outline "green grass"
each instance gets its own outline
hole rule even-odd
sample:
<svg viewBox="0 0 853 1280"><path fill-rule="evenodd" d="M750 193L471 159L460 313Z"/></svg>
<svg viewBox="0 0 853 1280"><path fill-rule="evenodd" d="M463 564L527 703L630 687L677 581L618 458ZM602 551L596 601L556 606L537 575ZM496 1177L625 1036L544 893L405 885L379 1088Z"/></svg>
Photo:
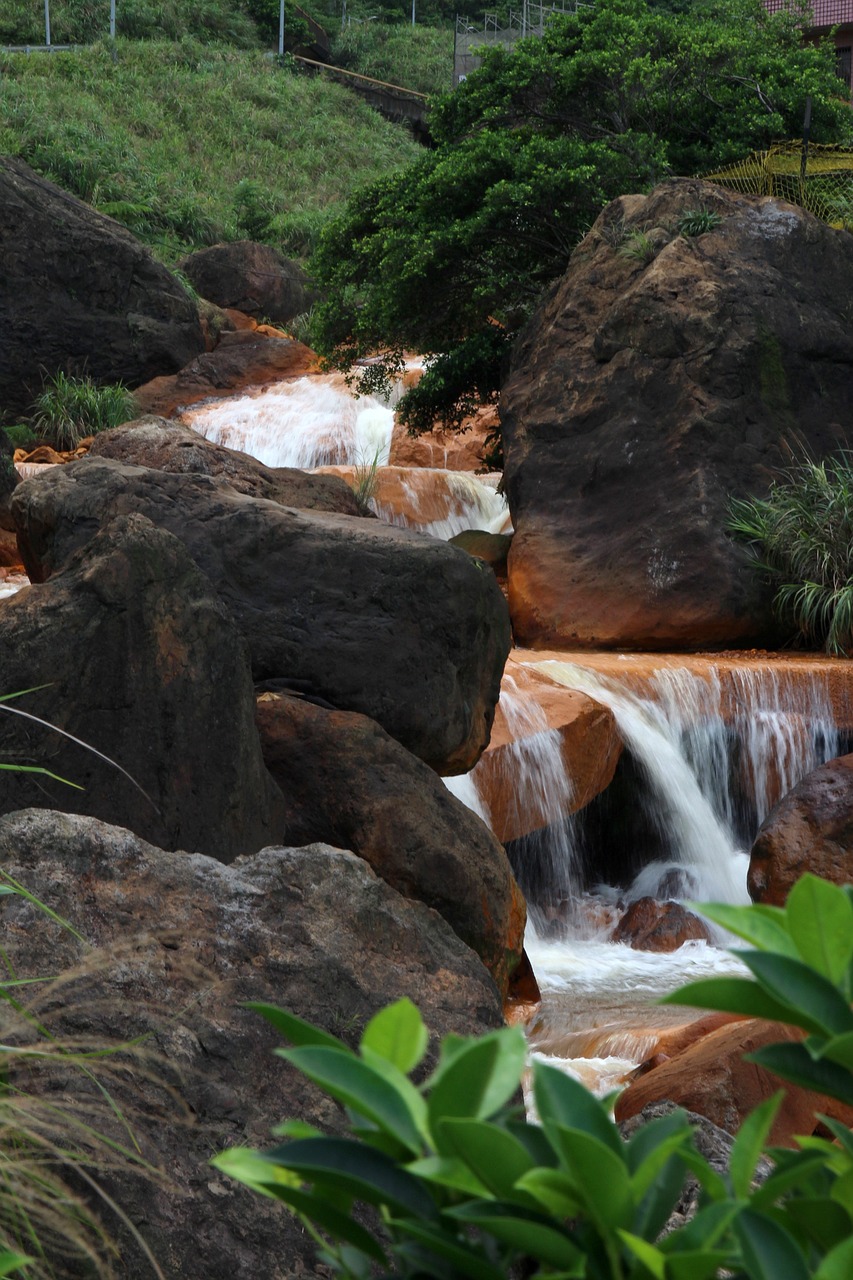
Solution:
<svg viewBox="0 0 853 1280"><path fill-rule="evenodd" d="M138 407L132 393L121 384L98 386L88 378L70 377L60 371L47 379L43 390L36 399L33 427L58 450L75 450L84 438L128 421L137 415Z"/></svg>
<svg viewBox="0 0 853 1280"><path fill-rule="evenodd" d="M260 228L264 238L290 252L309 251L328 213L357 187L389 173L423 153L404 128L389 123L339 85L279 67L262 53L185 41L173 44L117 42L117 61L106 45L48 56L0 55L0 154L19 156L36 170L122 222L169 263L196 247L222 239L253 237Z"/></svg>
<svg viewBox="0 0 853 1280"><path fill-rule="evenodd" d="M375 22L362 22L350 26L335 39L333 46L334 56L339 65L368 76L428 94L449 91L452 83L454 36L451 25L441 28L400 24L391 25Z"/></svg>
<svg viewBox="0 0 853 1280"><path fill-rule="evenodd" d="M261 34L250 13L260 5L243 0L119 0L116 9L117 36L137 39L180 39L185 36L208 41L220 41L251 48L259 43ZM109 31L109 0L50 0L51 39L53 44L90 43L107 38ZM43 44L45 39L44 6L36 0L4 0L0 17L0 44Z"/></svg>

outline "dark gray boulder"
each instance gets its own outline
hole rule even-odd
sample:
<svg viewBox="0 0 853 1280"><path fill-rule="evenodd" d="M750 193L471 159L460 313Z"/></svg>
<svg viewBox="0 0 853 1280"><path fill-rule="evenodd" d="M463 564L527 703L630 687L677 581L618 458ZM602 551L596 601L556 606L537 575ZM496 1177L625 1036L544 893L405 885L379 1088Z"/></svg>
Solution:
<svg viewBox="0 0 853 1280"><path fill-rule="evenodd" d="M47 583L26 589L0 603L0 689L4 694L33 690L7 704L43 719L97 749L126 772L57 733L9 711L0 714L0 757L5 763L49 770L57 779L35 773L3 771L0 812L35 806L87 814L125 826L166 848L202 849L226 861L279 838L282 799L264 766L253 718L254 698L246 643L212 588L177 538L135 513L114 521Z"/></svg>
<svg viewBox="0 0 853 1280"><path fill-rule="evenodd" d="M271 1145L271 1128L286 1118L302 1119L334 1132L344 1124L340 1110L272 1051L283 1042L261 1018L243 1007L248 1000L278 1004L355 1045L371 1015L389 1002L406 995L418 1005L431 1034L431 1057L440 1035L481 1033L502 1024L498 992L479 960L436 913L389 888L360 858L321 845L301 849L269 848L226 867L200 854L166 854L127 832L90 819L32 810L0 818L0 866L75 927L85 943L65 932L22 899L4 898L4 948L19 977L52 975L83 962L77 982L64 982L58 999L40 996L41 1013L54 1034L73 1034L78 1045L112 1045L149 1033L138 1067L109 1073L111 1093L126 1113L144 1157L167 1175L163 1186L138 1178L123 1163L99 1173L99 1179L144 1237L168 1280L279 1280L315 1273L313 1242L285 1208L228 1180L208 1165L212 1154L230 1145ZM107 1224L121 1245L120 1275L126 1280L148 1280L152 1269L112 1216ZM66 1106L70 1097L68 1071L58 1082L49 1065L28 1081L31 1090L56 1088ZM92 1104L78 1079L79 1104ZM127 1143L127 1131L116 1127L112 1136ZM173 1085L171 1097L157 1082Z"/></svg>
<svg viewBox="0 0 853 1280"><path fill-rule="evenodd" d="M179 537L200 569L207 575L248 641L255 680L282 679L338 708L366 714L411 751L440 772L459 773L472 768L488 741L511 635L505 601L488 567L438 540L370 520L310 511L298 511L238 493L220 478L172 474L90 457L19 485L11 505L27 570L33 580L45 580L116 516L136 512Z"/></svg>
<svg viewBox="0 0 853 1280"><path fill-rule="evenodd" d="M159 375L175 372L205 348L196 305L176 278L123 227L41 177L20 160L0 158L0 331L3 337L0 359L0 403L6 411L26 411L41 388L44 372L85 373L97 382L123 382L133 387Z"/></svg>
<svg viewBox="0 0 853 1280"><path fill-rule="evenodd" d="M200 295L222 308L239 310L259 320L265 320L274 324L286 324L309 307L316 297L310 288L306 273L299 263L288 259L272 246L248 240L213 245L197 251L182 259L180 267Z"/></svg>

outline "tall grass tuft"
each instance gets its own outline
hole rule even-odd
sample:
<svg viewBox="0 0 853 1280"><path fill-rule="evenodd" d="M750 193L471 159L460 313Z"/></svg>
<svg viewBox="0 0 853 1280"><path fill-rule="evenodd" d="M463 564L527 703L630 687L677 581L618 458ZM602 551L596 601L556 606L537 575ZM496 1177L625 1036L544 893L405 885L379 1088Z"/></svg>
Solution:
<svg viewBox="0 0 853 1280"><path fill-rule="evenodd" d="M784 477L774 482L766 499L731 499L727 526L732 534L748 543L755 564L777 584L773 605L781 619L791 619L804 641L824 647L827 652L848 655L853 649L853 455L845 451L819 462L806 457L794 463Z"/></svg>
<svg viewBox="0 0 853 1280"><path fill-rule="evenodd" d="M74 377L60 371L47 378L43 390L34 403L33 425L44 437L48 438L57 450L75 450L84 438L121 424L135 417L138 411L134 395L122 384L99 386L88 377Z"/></svg>

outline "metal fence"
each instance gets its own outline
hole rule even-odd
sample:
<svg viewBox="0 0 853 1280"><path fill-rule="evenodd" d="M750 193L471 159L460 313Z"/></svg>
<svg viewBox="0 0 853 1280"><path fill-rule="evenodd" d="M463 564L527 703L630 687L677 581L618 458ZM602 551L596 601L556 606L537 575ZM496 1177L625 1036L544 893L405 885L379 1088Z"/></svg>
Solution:
<svg viewBox="0 0 853 1280"><path fill-rule="evenodd" d="M526 36L542 36L548 23L555 16L589 6L578 0L551 0L547 3L524 0L521 9L509 11L508 16L499 18L497 14L485 14L481 26L457 15L455 32L453 82L454 88L481 64L479 50L497 45L509 47Z"/></svg>

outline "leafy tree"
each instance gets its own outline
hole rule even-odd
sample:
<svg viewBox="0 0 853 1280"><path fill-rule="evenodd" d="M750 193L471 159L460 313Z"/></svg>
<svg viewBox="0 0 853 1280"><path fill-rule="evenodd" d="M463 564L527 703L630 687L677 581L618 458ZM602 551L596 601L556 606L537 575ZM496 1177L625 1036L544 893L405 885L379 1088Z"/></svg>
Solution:
<svg viewBox="0 0 853 1280"><path fill-rule="evenodd" d="M812 97L812 136L815 141L846 141L851 127L850 108L842 101L832 52L825 46L805 46L794 14L766 14L760 0L707 0L682 14L638 0L603 0L553 21L543 37L486 52L482 66L452 93L433 101L430 123L437 148L403 172L360 193L330 225L313 260L314 275L329 299L317 314L320 348L339 368L383 348L388 354L368 371L367 390L398 369L406 347L427 353L429 371L401 406L411 428L424 429L438 413L453 426L475 401L495 396L506 351L544 285L563 273L571 248L606 201L629 190L647 189L669 174L695 174L799 131L806 97Z"/></svg>

